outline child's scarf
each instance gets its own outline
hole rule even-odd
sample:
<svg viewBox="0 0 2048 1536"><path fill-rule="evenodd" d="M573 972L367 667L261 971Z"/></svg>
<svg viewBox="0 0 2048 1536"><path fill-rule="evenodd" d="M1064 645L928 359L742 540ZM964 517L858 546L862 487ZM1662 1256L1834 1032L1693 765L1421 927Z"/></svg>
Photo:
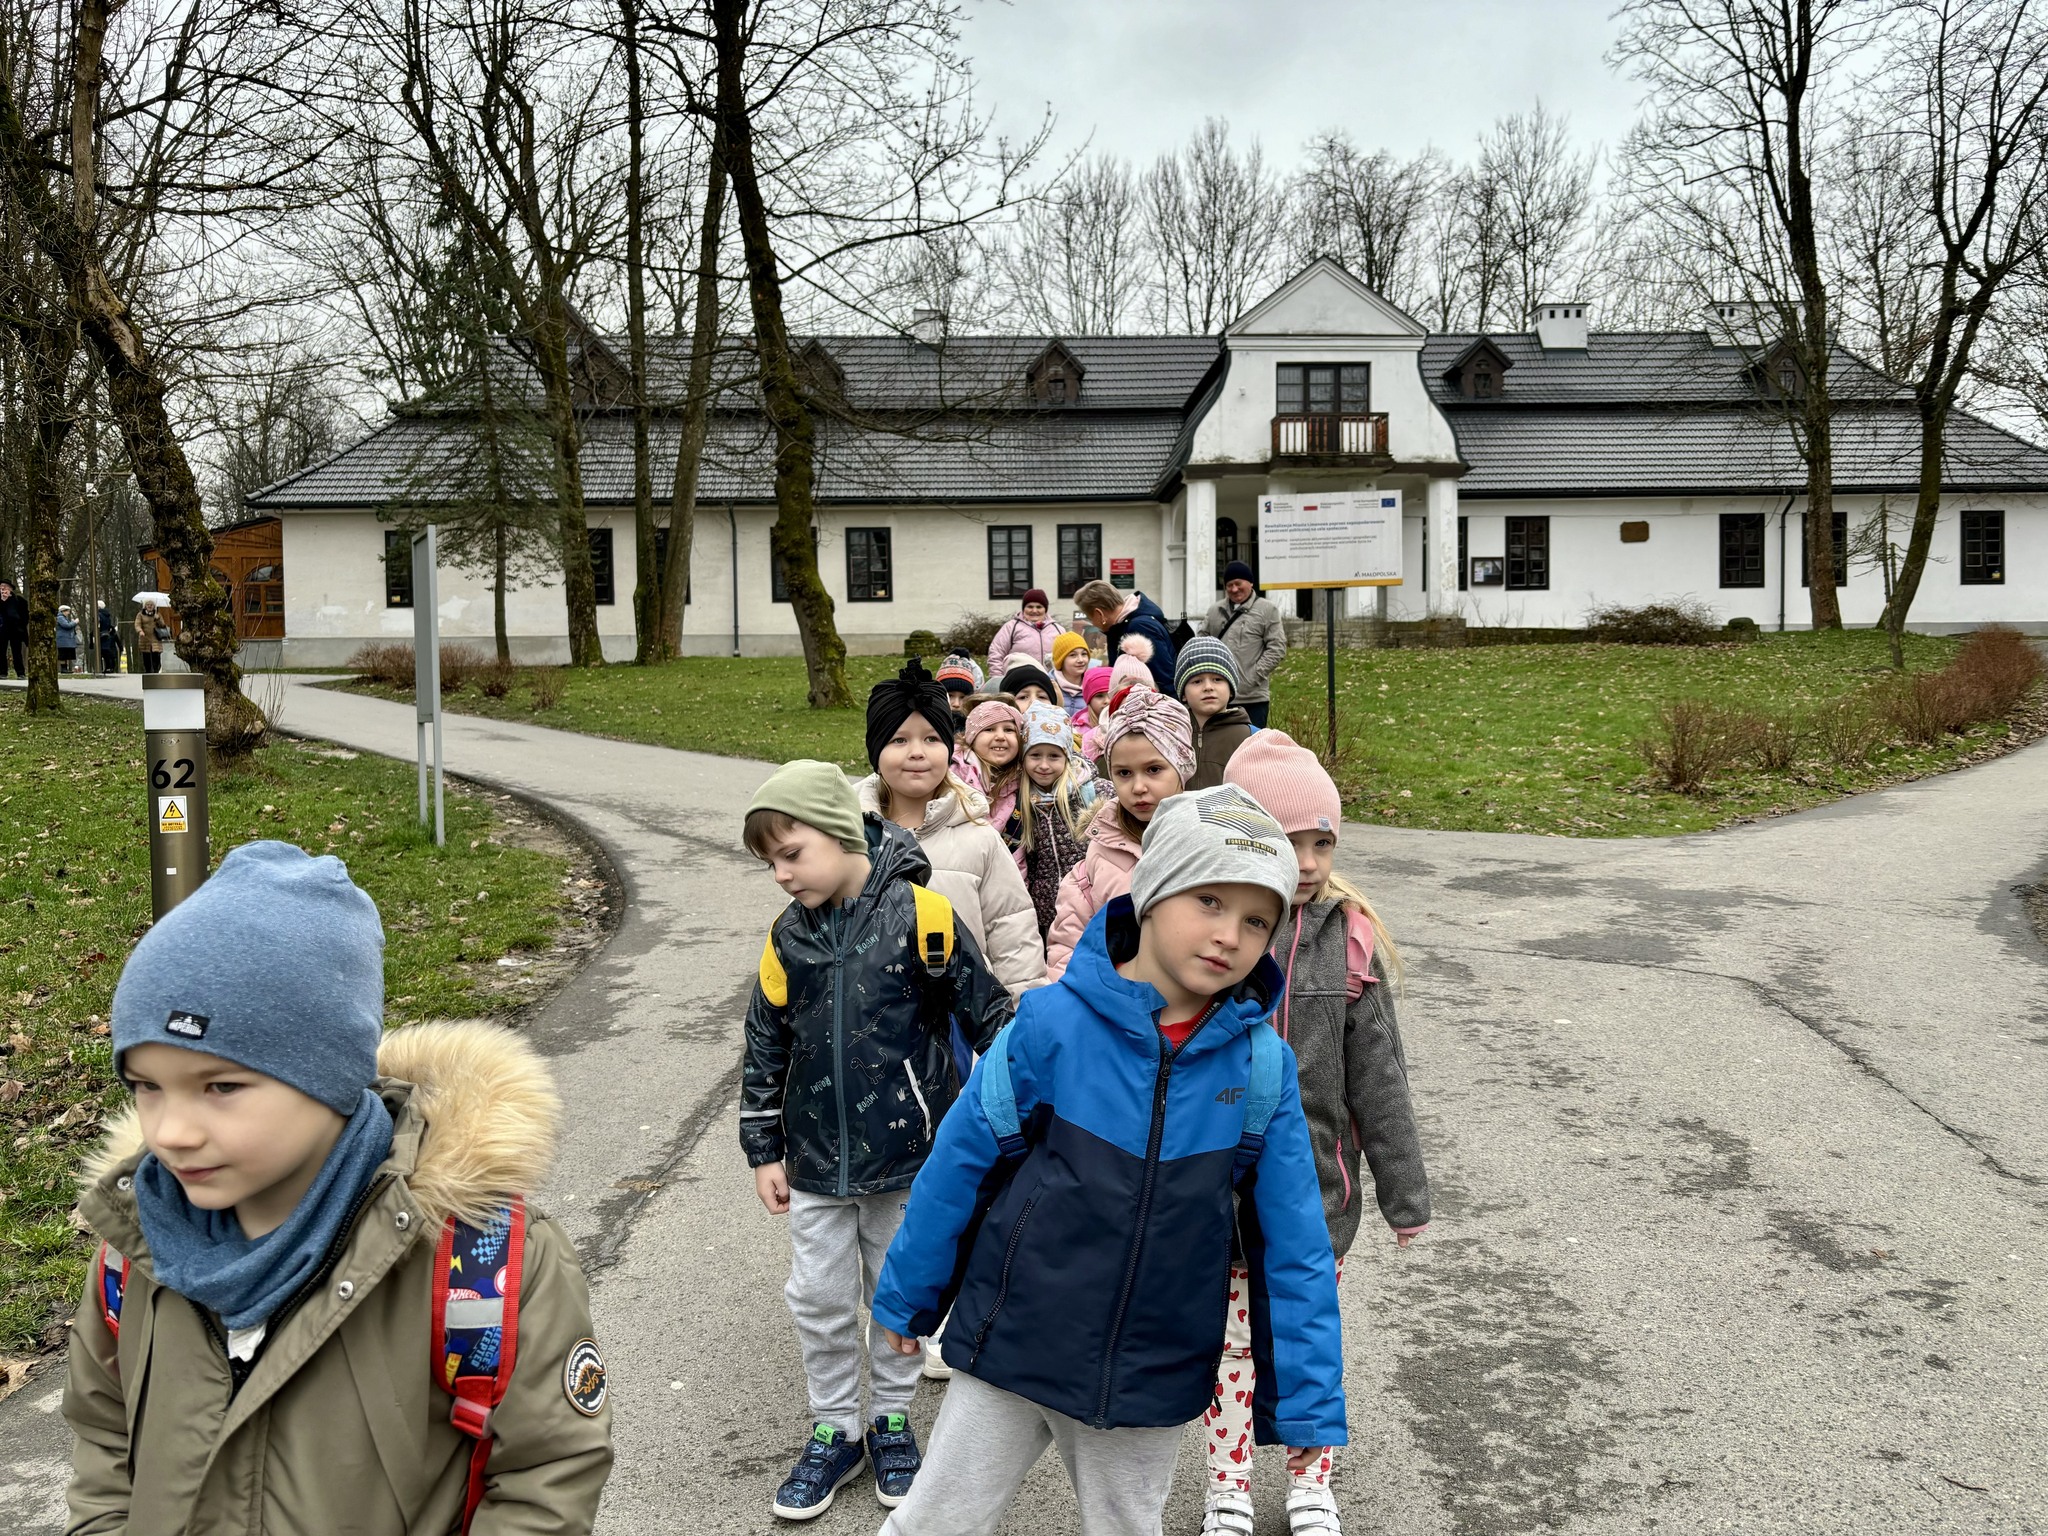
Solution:
<svg viewBox="0 0 2048 1536"><path fill-rule="evenodd" d="M360 1107L350 1118L312 1185L282 1226L257 1239L245 1238L233 1210L209 1211L193 1207L170 1171L151 1153L138 1164L133 1183L139 1218L158 1281L215 1313L229 1330L247 1328L270 1318L313 1278L391 1146L394 1121L379 1095L366 1087Z"/></svg>

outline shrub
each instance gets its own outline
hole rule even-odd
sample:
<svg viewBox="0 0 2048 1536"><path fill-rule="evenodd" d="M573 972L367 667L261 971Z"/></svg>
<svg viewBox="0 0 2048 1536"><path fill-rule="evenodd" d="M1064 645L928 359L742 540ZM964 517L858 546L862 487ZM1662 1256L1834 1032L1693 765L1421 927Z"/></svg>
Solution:
<svg viewBox="0 0 2048 1536"><path fill-rule="evenodd" d="M942 642L937 634L929 630L920 629L912 632L906 637L903 646L903 653L906 657L917 658L932 657L942 654ZM993 630L989 637L993 639Z"/></svg>
<svg viewBox="0 0 2048 1536"><path fill-rule="evenodd" d="M1734 638L1742 640L1754 640L1760 637L1760 628L1755 620L1747 616L1739 615L1728 620L1723 631Z"/></svg>
<svg viewBox="0 0 2048 1536"><path fill-rule="evenodd" d="M1859 766L1867 761L1881 734L1882 720L1869 693L1858 693L1830 700L1815 707L1806 717L1806 735L1829 762L1838 766Z"/></svg>
<svg viewBox="0 0 2048 1536"><path fill-rule="evenodd" d="M533 699L532 708L537 712L551 710L559 705L564 690L560 669L548 667L534 667L527 671Z"/></svg>
<svg viewBox="0 0 2048 1536"><path fill-rule="evenodd" d="M985 657L997 631L1006 620L1002 617L995 617L963 611L950 627L939 638L939 645L942 655L958 651L980 658Z"/></svg>
<svg viewBox="0 0 2048 1536"><path fill-rule="evenodd" d="M1703 602L1689 598L1681 598L1632 608L1615 604L1595 607L1589 616L1588 633L1593 640L1608 643L1651 645L1705 645L1721 637L1712 612Z"/></svg>
<svg viewBox="0 0 2048 1536"><path fill-rule="evenodd" d="M1712 775L1727 768L1742 755L1745 743L1744 717L1703 700L1682 698L1659 707L1657 733L1639 742L1638 749L1664 788L1680 793L1697 793Z"/></svg>
<svg viewBox="0 0 2048 1536"><path fill-rule="evenodd" d="M485 654L472 645L444 644L439 653L440 689L443 696L460 691L466 682L493 664Z"/></svg>
<svg viewBox="0 0 2048 1536"><path fill-rule="evenodd" d="M1743 734L1746 754L1761 770L1780 773L1790 769L1798 759L1809 735L1796 720L1784 715L1758 714L1747 717Z"/></svg>
<svg viewBox="0 0 2048 1536"><path fill-rule="evenodd" d="M1977 630L1965 640L1947 669L1968 680L1966 685L1983 711L1978 718L1988 719L2006 716L2023 703L2045 671L2040 651L2021 633L1998 625Z"/></svg>
<svg viewBox="0 0 2048 1536"><path fill-rule="evenodd" d="M367 682L400 689L411 689L414 682L414 654L410 644L390 642L368 642L359 647L346 664L348 669Z"/></svg>
<svg viewBox="0 0 2048 1536"><path fill-rule="evenodd" d="M477 673L477 686L484 695L493 699L504 699L509 693L517 673L509 662L495 659Z"/></svg>

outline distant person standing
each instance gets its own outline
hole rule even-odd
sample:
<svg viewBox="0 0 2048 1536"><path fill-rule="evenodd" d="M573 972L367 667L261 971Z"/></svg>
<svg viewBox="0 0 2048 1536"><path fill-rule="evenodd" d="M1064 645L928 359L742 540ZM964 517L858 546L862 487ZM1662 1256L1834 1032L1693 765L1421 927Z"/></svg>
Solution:
<svg viewBox="0 0 2048 1536"><path fill-rule="evenodd" d="M26 643L28 628L28 606L25 599L17 593L11 582L0 580L0 677L7 677L10 661L15 674L26 678Z"/></svg>
<svg viewBox="0 0 2048 1536"><path fill-rule="evenodd" d="M137 654L141 670L145 675L161 672L163 641L169 637L168 627L161 622L156 605L144 603L133 624L137 639Z"/></svg>
<svg viewBox="0 0 2048 1536"><path fill-rule="evenodd" d="M1113 666L1120 655L1132 655L1144 662L1152 674L1157 692L1173 698L1175 648L1162 611L1154 601L1137 590L1128 594L1099 579L1084 584L1074 595L1075 604L1105 636L1107 662Z"/></svg>
<svg viewBox="0 0 2048 1536"><path fill-rule="evenodd" d="M1225 567L1224 598L1213 606L1204 624L1203 634L1226 642L1236 659L1239 683L1235 698L1255 728L1266 728L1270 706L1270 679L1287 654L1287 642L1283 619L1273 602L1257 595L1251 567L1243 561L1232 561Z"/></svg>
<svg viewBox="0 0 2048 1536"><path fill-rule="evenodd" d="M98 600L97 607L98 642L102 673L113 674L119 671L122 653L122 645L117 626L104 600Z"/></svg>
<svg viewBox="0 0 2048 1536"><path fill-rule="evenodd" d="M59 661L60 674L69 674L75 669L79 642L80 631L77 619L70 605L60 605L55 622L55 643Z"/></svg>
<svg viewBox="0 0 2048 1536"><path fill-rule="evenodd" d="M1053 646L1065 631L1064 625L1049 617L1049 598L1042 589L1033 588L1023 595L1019 613L1006 620L993 637L988 656L989 676L997 676L1008 670L1012 656L1019 654L1028 655L1051 673L1054 668Z"/></svg>

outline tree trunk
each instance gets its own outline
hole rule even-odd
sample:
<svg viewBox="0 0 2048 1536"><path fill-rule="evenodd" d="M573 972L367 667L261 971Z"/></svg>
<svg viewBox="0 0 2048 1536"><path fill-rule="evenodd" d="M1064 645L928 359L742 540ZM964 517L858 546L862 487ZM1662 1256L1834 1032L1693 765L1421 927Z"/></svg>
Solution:
<svg viewBox="0 0 2048 1536"><path fill-rule="evenodd" d="M633 395L634 515L636 566L634 605L636 664L646 665L662 658L663 571L659 567L650 464L650 409L646 350L643 212L644 167L637 0L619 0L627 93L626 265L628 310L629 366Z"/></svg>
<svg viewBox="0 0 2048 1536"><path fill-rule="evenodd" d="M30 714L56 712L61 706L54 635L60 585L63 465L62 450L73 424L64 387L74 348L75 325L39 301L37 317L14 326L28 362L28 391L34 419L28 438L25 596L28 606L26 707Z"/></svg>
<svg viewBox="0 0 2048 1536"><path fill-rule="evenodd" d="M717 113L745 257L764 408L775 433L777 518L771 537L772 554L780 562L802 642L812 707L847 707L853 702L845 677L845 647L835 627L833 602L820 579L811 529L814 512L815 425L799 387L789 347L771 231L753 160L750 116L745 94L745 30L748 0L713 0L717 64Z"/></svg>
<svg viewBox="0 0 2048 1536"><path fill-rule="evenodd" d="M567 353L568 316L561 292L551 289L542 296L547 311L534 339L536 364L542 378L555 466L558 519L571 666L600 666L604 662L596 623L594 577L580 475L580 432Z"/></svg>
<svg viewBox="0 0 2048 1536"><path fill-rule="evenodd" d="M494 551L493 608L496 657L501 664L509 665L511 660L506 620L505 590L507 578L508 555L507 546L508 532L501 517L493 529Z"/></svg>
<svg viewBox="0 0 2048 1536"><path fill-rule="evenodd" d="M152 512L154 545L170 567L172 607L181 620L180 656L207 680L209 735L216 750L243 751L260 739L266 721L240 690L236 635L225 589L211 573L212 544L195 479L171 425L156 363L124 300L108 281L96 243L96 139L103 47L109 12L107 0L80 0L73 79L72 142L73 211L65 215L44 180L42 160L31 146L9 81L0 77L0 154L15 196L44 251L65 281L67 301L103 367L113 415L122 432L133 474Z"/></svg>
<svg viewBox="0 0 2048 1536"><path fill-rule="evenodd" d="M1806 141L1804 112L1816 45L1811 0L1798 0L1787 20L1793 31L1786 54L1787 73L1784 80L1786 162L1784 223L1791 261L1800 289L1799 353L1802 370L1800 409L1807 450L1807 511L1804 553L1807 564L1812 629L1842 629L1834 571L1831 400L1829 386L1831 346L1827 289L1821 259Z"/></svg>
<svg viewBox="0 0 2048 1536"><path fill-rule="evenodd" d="M664 657L679 656L685 607L688 597L694 534L694 520L702 457L707 439L712 366L721 330L717 264L727 184L725 160L718 132L714 129L707 170L707 183L701 221L695 293L692 309L692 351L671 497L669 546L662 581L661 640Z"/></svg>

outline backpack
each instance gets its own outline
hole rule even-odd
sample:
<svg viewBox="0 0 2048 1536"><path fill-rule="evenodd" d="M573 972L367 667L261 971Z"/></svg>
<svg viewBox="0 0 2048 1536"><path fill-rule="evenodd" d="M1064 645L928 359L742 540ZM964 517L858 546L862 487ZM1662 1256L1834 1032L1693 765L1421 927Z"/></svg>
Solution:
<svg viewBox="0 0 2048 1536"><path fill-rule="evenodd" d="M449 1420L474 1442L460 1532L467 1532L485 1493L485 1477L493 1444L491 1418L509 1388L516 1359L518 1303L526 1223L525 1203L516 1196L481 1227L451 1216L445 1224L437 1246L429 1363L436 1383L453 1398ZM94 1286L109 1333L118 1341L129 1260L103 1241L95 1265Z"/></svg>
<svg viewBox="0 0 2048 1536"><path fill-rule="evenodd" d="M911 883L915 912L915 950L928 974L936 978L944 975L952 957L955 928L953 908L947 899L936 891ZM772 924L759 961L759 980L764 995L771 1004L778 1007L786 1006L788 999L787 974L775 951Z"/></svg>
<svg viewBox="0 0 2048 1536"><path fill-rule="evenodd" d="M1281 1099L1284 1082L1282 1041L1269 1022L1261 1021L1247 1031L1251 1049L1249 1080L1242 1103L1244 1119L1233 1163L1232 1182L1237 1185L1260 1158L1267 1129ZM1012 1082L1008 1038L1015 1022L1005 1025L982 1058L979 1096L983 1113L996 1137L1000 1158L1007 1164L1021 1163L1030 1146L1022 1131Z"/></svg>

